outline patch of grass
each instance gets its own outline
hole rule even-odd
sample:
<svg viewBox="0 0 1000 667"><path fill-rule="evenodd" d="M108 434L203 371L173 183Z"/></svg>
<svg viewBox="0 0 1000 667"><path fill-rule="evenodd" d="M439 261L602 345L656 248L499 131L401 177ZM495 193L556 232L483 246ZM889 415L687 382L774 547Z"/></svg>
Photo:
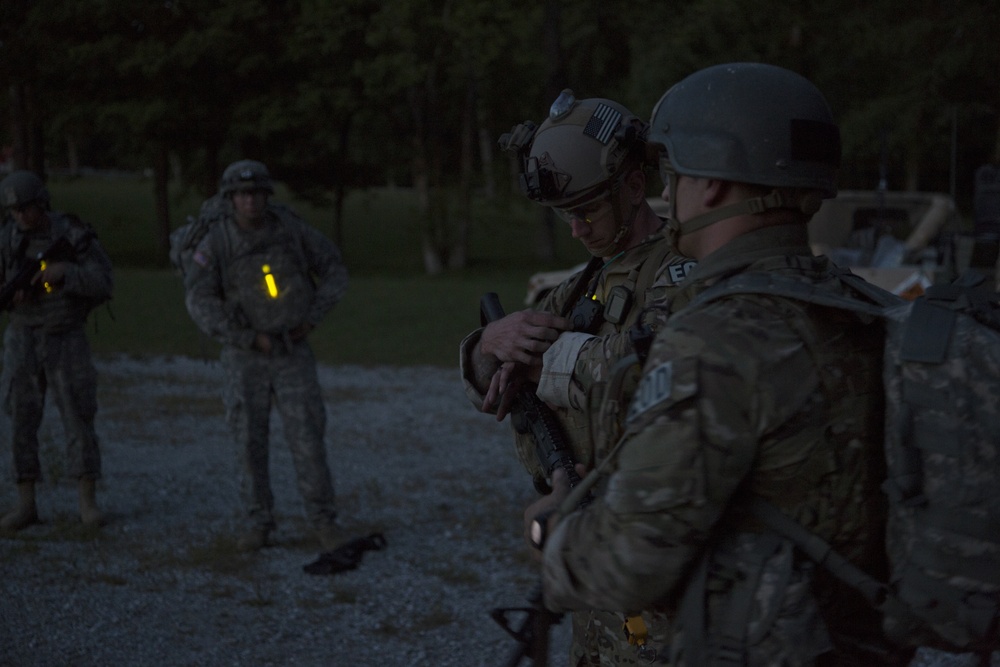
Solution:
<svg viewBox="0 0 1000 667"><path fill-rule="evenodd" d="M16 532L6 531L0 531L0 536L7 540L11 540L10 544L5 545L6 552L13 558L23 562L33 562L35 558L40 554L41 550L37 540L25 539L25 534Z"/></svg>
<svg viewBox="0 0 1000 667"><path fill-rule="evenodd" d="M251 579L252 597L242 602L247 606L256 607L260 608L274 605L273 592L266 582L258 578Z"/></svg>
<svg viewBox="0 0 1000 667"><path fill-rule="evenodd" d="M439 628L451 626L454 622L454 613L448 610L435 606L424 613L414 618L409 630L418 632L434 630Z"/></svg>
<svg viewBox="0 0 1000 667"><path fill-rule="evenodd" d="M129 581L123 577L99 572L95 574L90 574L87 578L90 583L100 583L113 586L125 586L129 584Z"/></svg>
<svg viewBox="0 0 1000 667"><path fill-rule="evenodd" d="M232 536L216 536L211 541L190 546L187 551L170 558L170 565L177 567L186 567L209 570L217 574L234 575L246 574L252 568L252 556L238 552L236 545L236 539Z"/></svg>
<svg viewBox="0 0 1000 667"><path fill-rule="evenodd" d="M439 578L443 583L466 587L474 587L483 583L482 577L477 572L473 570L452 565L446 566L442 564L441 566L428 568L428 572Z"/></svg>
<svg viewBox="0 0 1000 667"><path fill-rule="evenodd" d="M466 334L479 326L479 298L487 291L497 292L508 312L521 308L527 275L491 275L473 273L460 275L393 277L353 277L345 296L309 338L319 361L325 364L458 366L458 345ZM117 269L116 274L116 293L109 310L102 306L91 314L87 329L95 355L126 354L138 358L175 355L211 359L218 358L219 346L196 329L184 306L181 280L169 270Z"/></svg>
<svg viewBox="0 0 1000 667"><path fill-rule="evenodd" d="M237 596L239 591L232 586L212 584L207 590L208 594L217 599L235 599Z"/></svg>

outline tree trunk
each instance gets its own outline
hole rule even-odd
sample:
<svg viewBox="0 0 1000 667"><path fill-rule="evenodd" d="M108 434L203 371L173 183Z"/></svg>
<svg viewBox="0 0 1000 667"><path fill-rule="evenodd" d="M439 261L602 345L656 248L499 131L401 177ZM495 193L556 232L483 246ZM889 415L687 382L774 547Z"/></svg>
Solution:
<svg viewBox="0 0 1000 667"><path fill-rule="evenodd" d="M545 108L557 98L565 84L565 69L561 46L561 21L560 0L546 0L544 10L544 48L549 69L545 91L547 99ZM540 234L537 253L540 260L553 261L556 256L555 217L547 206L540 214Z"/></svg>
<svg viewBox="0 0 1000 667"><path fill-rule="evenodd" d="M66 136L67 156L68 169L71 175L75 176L79 174L79 160L77 144L73 136Z"/></svg>
<svg viewBox="0 0 1000 667"><path fill-rule="evenodd" d="M474 76L469 72L467 76L465 100L462 117L460 161L459 204L456 233L449 257L448 267L452 269L462 269L467 265L472 211L472 176L475 158L474 153L476 120L475 113L477 96Z"/></svg>
<svg viewBox="0 0 1000 667"><path fill-rule="evenodd" d="M480 120L478 130L477 130L479 142L480 161L482 170L484 196L488 199L493 199L496 195L496 182L493 165L494 157L494 145L496 140L486 128L486 123Z"/></svg>
<svg viewBox="0 0 1000 667"><path fill-rule="evenodd" d="M425 135L427 128L422 106L423 98L416 89L411 89L409 96L413 125L411 169L414 191L417 199L418 217L422 223L421 237L423 262L425 271L428 275L436 275L443 271L443 262L436 245L430 200L430 172Z"/></svg>
<svg viewBox="0 0 1000 667"><path fill-rule="evenodd" d="M26 111L24 107L24 97L23 84L11 84L8 90L9 96L9 113L12 144L12 160L14 169L26 169L28 164L28 135Z"/></svg>
<svg viewBox="0 0 1000 667"><path fill-rule="evenodd" d="M171 230L169 208L168 184L169 180L169 155L166 145L158 144L156 148L153 161L154 165L154 199L156 228L155 232L157 255L157 264L166 266L169 255L169 238Z"/></svg>
<svg viewBox="0 0 1000 667"><path fill-rule="evenodd" d="M341 124L335 171L337 175L334 194L334 215L332 223L332 237L337 246L344 252L343 226L343 213L346 197L345 179L350 133L353 117L349 114Z"/></svg>
<svg viewBox="0 0 1000 667"><path fill-rule="evenodd" d="M908 192L915 192L919 190L920 184L920 162L919 158L914 152L910 151L907 155L904 166L905 178L905 183L904 190Z"/></svg>
<svg viewBox="0 0 1000 667"><path fill-rule="evenodd" d="M1000 165L1000 116L998 116L997 121L997 130L995 140L992 162L993 164Z"/></svg>
<svg viewBox="0 0 1000 667"><path fill-rule="evenodd" d="M36 103L32 83L13 83L9 88L10 125L12 141L12 160L15 169L26 169L34 172L44 181L46 177L46 167L44 157L44 131L42 115Z"/></svg>

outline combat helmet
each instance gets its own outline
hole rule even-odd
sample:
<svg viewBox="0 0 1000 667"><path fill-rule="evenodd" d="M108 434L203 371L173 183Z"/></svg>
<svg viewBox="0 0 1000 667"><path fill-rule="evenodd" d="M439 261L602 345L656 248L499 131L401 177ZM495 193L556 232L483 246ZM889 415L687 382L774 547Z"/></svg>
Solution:
<svg viewBox="0 0 1000 667"><path fill-rule="evenodd" d="M271 194L275 193L268 169L262 162L251 160L240 160L229 165L224 171L220 180L219 194L225 197L238 191L253 190L263 190Z"/></svg>
<svg viewBox="0 0 1000 667"><path fill-rule="evenodd" d="M34 172L23 170L13 172L0 181L0 205L5 209L22 207L35 202L39 203L43 208L48 208L50 196L42 180Z"/></svg>
<svg viewBox="0 0 1000 667"><path fill-rule="evenodd" d="M529 199L552 208L569 221L576 215L570 211L605 197L610 197L617 231L608 247L591 252L603 257L619 248L639 210L634 207L627 217L622 216L619 193L625 175L644 164L647 125L625 107L611 100L602 98L576 99L571 90L565 88L551 106L548 118L539 126L527 121L514 127L499 139L501 149L515 154L519 160L521 189Z"/></svg>
<svg viewBox="0 0 1000 667"><path fill-rule="evenodd" d="M810 214L818 210L820 199L836 197L836 179L841 157L840 133L824 96L809 80L787 69L762 63L732 63L705 68L678 82L663 95L654 108L650 124L649 144L662 146L661 168L681 175L719 179L776 188L774 198L758 198L753 213L773 208L796 208ZM685 230L691 231L714 221L685 226ZM789 197L789 190L798 191Z"/></svg>
<svg viewBox="0 0 1000 667"><path fill-rule="evenodd" d="M521 163L520 186L525 195L538 203L558 208L571 208L579 206L601 195L615 184L616 177L622 174L629 156L641 156L647 125L623 106L611 100L600 98L577 100L570 89L565 89L551 106L548 118L538 128L528 120L500 138L500 148L517 153Z"/></svg>

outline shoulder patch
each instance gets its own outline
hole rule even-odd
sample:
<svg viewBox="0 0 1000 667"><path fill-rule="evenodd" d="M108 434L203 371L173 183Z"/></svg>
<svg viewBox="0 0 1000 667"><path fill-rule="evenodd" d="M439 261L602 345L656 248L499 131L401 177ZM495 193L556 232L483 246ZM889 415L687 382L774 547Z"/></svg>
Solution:
<svg viewBox="0 0 1000 667"><path fill-rule="evenodd" d="M630 422L647 410L669 398L672 394L673 378L673 361L667 361L643 374L642 378L630 405L626 420Z"/></svg>
<svg viewBox="0 0 1000 667"><path fill-rule="evenodd" d="M199 250L194 253L192 257L193 261L202 267L208 267L211 262L211 257L205 252Z"/></svg>
<svg viewBox="0 0 1000 667"><path fill-rule="evenodd" d="M678 284L684 281L689 273L697 266L697 261L685 258L677 262L672 262L666 266L666 271L669 278L670 284Z"/></svg>

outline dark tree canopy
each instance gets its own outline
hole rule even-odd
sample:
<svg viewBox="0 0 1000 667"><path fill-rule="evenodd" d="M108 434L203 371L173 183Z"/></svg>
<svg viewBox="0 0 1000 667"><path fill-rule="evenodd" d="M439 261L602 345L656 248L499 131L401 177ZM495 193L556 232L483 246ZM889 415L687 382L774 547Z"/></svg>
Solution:
<svg viewBox="0 0 1000 667"><path fill-rule="evenodd" d="M948 191L954 181L959 204L969 205L974 170L985 162L1000 162L1000 52L992 45L1000 31L1000 14L986 2L795 0L695 0L683 4L641 0L547 0L541 3L524 0L292 0L280 4L255 0L114 2L110 0L6 0L0 7L0 81L8 100L0 109L0 147L10 151L13 164L44 172L47 167L150 168L155 174L159 236L164 245L170 225L166 184L176 179L203 194L211 192L225 163L246 156L266 161L298 195L340 207L346 189L393 183L413 187L421 194L427 268L462 265L470 193L508 187L506 158L493 150L497 136L524 119L540 120L559 89L570 86L580 96L612 97L644 117L671 83L706 65L739 60L771 62L805 74L823 90L841 123L844 142L843 187L873 188L880 173L886 173L891 188Z"/></svg>

